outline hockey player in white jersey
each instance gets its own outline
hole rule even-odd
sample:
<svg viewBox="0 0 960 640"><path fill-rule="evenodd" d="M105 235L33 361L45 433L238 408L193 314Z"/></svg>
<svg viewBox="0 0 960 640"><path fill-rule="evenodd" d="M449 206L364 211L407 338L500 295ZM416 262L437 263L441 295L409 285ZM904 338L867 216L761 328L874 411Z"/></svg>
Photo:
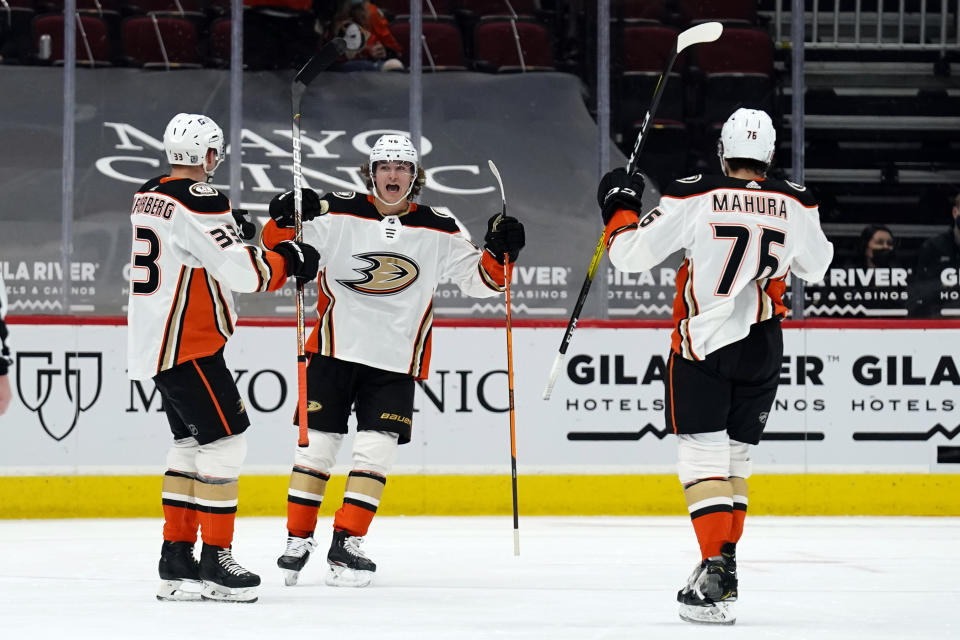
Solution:
<svg viewBox="0 0 960 640"><path fill-rule="evenodd" d="M343 502L334 519L332 543L327 554L327 585L365 587L373 578L377 566L359 549L375 514L399 444L411 439L415 380L427 377L431 352L432 298L441 278L448 278L470 297L492 297L503 292L505 252L513 263L524 244L523 225L513 217L490 218L483 252L465 238L454 219L414 200L426 180L413 144L403 135L384 135L377 140L362 171L371 193L330 193L319 199L315 192L304 188L304 238L318 249L321 262L317 322L306 346L309 354L307 380L309 447L296 449L287 502L287 549L277 562L291 586L317 545L314 539L318 511L354 404L359 428L353 444L353 468L347 479ZM274 198L262 237L266 246L293 236L292 192Z"/></svg>
<svg viewBox="0 0 960 640"><path fill-rule="evenodd" d="M678 472L703 558L678 595L681 618L691 622L725 624L736 622L731 605L737 598L736 545L742 533L748 500L747 481L751 473L749 447L758 443L773 404L779 381L783 347L780 321L787 311L782 299L790 272L811 283L822 279L832 260L833 247L821 231L816 200L804 186L765 177L774 153L775 129L764 111L738 109L723 125L718 149L724 176L697 175L668 184L657 207L641 214L642 179L619 169L604 175L597 193L606 229L606 244L611 263L621 271L638 272L649 270L680 249L685 255L677 274L672 343L665 386L665 424L678 435Z"/></svg>
<svg viewBox="0 0 960 640"><path fill-rule="evenodd" d="M318 255L310 245L282 242L272 252L246 245L239 239L228 198L206 183L224 157L223 133L213 120L203 115L180 113L170 121L162 137L171 175L151 179L136 191L131 212L133 239L128 315L128 374L133 380L153 380L161 396L174 439L163 480L162 499L165 521L159 571L162 583L156 597L162 600L214 600L255 602L260 578L237 564L231 550L238 497L238 474L246 453L245 431L250 424L244 405L222 354L236 321L232 292L263 292L279 288L289 275L310 281L318 271ZM193 553L199 527L203 543L199 564Z"/></svg>

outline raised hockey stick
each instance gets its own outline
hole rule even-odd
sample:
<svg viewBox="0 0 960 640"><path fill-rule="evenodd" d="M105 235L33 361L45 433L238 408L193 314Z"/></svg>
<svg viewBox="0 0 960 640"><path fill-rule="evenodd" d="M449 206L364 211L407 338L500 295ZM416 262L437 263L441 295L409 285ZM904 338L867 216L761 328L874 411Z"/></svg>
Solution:
<svg viewBox="0 0 960 640"><path fill-rule="evenodd" d="M506 315L507 351L510 436L512 490L514 538L514 555L519 556L520 551L519 540L517 470L514 378L512 339L512 309L510 285L513 265L510 261L510 254L504 254L504 263ZM492 160L488 160L489 167L498 182L502 199L502 210L498 220L502 220L506 213L505 193L500 173Z"/></svg>
<svg viewBox="0 0 960 640"><path fill-rule="evenodd" d="M657 83L650 106L646 113L627 164L627 171L632 174L638 171L637 162L647 137L648 128L657 110L673 65L680 52L692 45L716 41L724 31L720 22L707 22L692 27L680 33ZM601 232L584 281L561 342L547 381L542 399L549 399L563 366L566 353L604 251L605 232Z"/></svg>
<svg viewBox="0 0 960 640"><path fill-rule="evenodd" d="M302 67L295 77L291 85L292 109L292 130L295 238L296 242L302 242L303 233L302 222L302 169L300 120L302 98L308 86L320 72L329 67L346 50L346 42L341 38L335 38L329 42ZM308 446L306 364L304 331L303 283L297 280L296 285L297 338L298 354L298 423L299 427L298 446L303 447Z"/></svg>

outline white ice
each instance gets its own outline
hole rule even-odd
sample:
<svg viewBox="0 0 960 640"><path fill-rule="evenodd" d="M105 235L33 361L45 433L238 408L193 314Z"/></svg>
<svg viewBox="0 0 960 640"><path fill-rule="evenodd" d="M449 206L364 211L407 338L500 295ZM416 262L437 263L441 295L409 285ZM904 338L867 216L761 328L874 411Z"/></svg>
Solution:
<svg viewBox="0 0 960 640"><path fill-rule="evenodd" d="M302 572L299 586L286 588L275 562L284 545L284 521L279 518L239 518L234 545L237 560L263 577L259 602L252 604L160 602L155 599L161 522L153 519L0 521L0 638L223 640L289 638L352 639L628 639L864 639L960 638L955 606L960 605L960 518L825 518L751 517L738 549L740 582L737 625L721 628L687 624L677 617L675 593L700 558L687 517L520 517L521 556L514 557L511 518L377 517L363 547L379 567L375 584L363 590L324 587L325 552L321 549ZM326 549L328 521L321 519L321 546Z"/></svg>

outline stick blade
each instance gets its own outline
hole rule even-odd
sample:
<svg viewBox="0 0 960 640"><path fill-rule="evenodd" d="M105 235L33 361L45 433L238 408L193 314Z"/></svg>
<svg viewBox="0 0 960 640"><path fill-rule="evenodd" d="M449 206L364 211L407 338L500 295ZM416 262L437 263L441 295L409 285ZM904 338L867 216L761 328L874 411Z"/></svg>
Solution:
<svg viewBox="0 0 960 640"><path fill-rule="evenodd" d="M305 86L310 84L316 77L320 73L326 69L339 57L343 54L346 49L346 41L342 38L338 37L331 40L304 65L297 74L294 80L295 83L299 83Z"/></svg>
<svg viewBox="0 0 960 640"><path fill-rule="evenodd" d="M719 38L723 31L723 27L721 23L717 22L707 22L695 26L688 29L679 34L677 40L677 53L694 44L713 42Z"/></svg>

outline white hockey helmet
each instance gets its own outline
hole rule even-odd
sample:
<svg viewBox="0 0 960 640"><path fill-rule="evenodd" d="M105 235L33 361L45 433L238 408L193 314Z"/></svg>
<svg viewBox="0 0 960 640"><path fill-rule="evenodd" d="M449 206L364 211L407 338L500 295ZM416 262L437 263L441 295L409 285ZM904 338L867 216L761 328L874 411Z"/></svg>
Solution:
<svg viewBox="0 0 960 640"><path fill-rule="evenodd" d="M718 143L718 152L722 167L724 158L744 158L757 160L767 165L771 163L773 157L776 134L771 118L766 112L759 110L740 108L733 113L723 125Z"/></svg>
<svg viewBox="0 0 960 640"><path fill-rule="evenodd" d="M418 169L418 154L411 141L406 136L398 134L386 134L378 138L370 151L368 168L373 184L373 195L383 203L392 206L397 204L408 197L416 181ZM394 161L407 163L411 164L412 178L411 183L402 197L395 202L388 202L381 197L376 188L375 173L375 164L381 161Z"/></svg>
<svg viewBox="0 0 960 640"><path fill-rule="evenodd" d="M211 177L225 157L225 143L222 130L210 117L200 114L179 113L173 117L167 126L163 138L163 143L167 158L171 165L203 166L208 177ZM208 148L216 151L216 162L212 170L206 171L205 159Z"/></svg>

